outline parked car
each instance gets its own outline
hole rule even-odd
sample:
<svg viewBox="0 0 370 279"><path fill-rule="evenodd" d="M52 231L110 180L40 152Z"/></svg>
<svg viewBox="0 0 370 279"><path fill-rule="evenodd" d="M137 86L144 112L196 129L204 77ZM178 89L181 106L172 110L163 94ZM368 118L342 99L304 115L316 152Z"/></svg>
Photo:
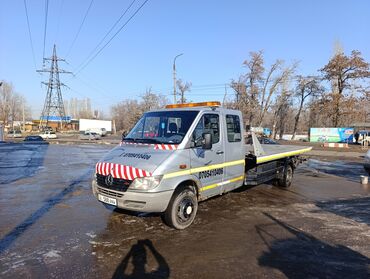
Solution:
<svg viewBox="0 0 370 279"><path fill-rule="evenodd" d="M44 139L56 139L57 137L56 133L52 131L45 131L45 132L39 135L40 136Z"/></svg>
<svg viewBox="0 0 370 279"><path fill-rule="evenodd" d="M108 131L104 128L90 128L85 131L86 132L90 132L95 133L102 137L105 136L106 136L107 132Z"/></svg>
<svg viewBox="0 0 370 279"><path fill-rule="evenodd" d="M98 140L102 137L100 135L94 132L82 132L84 133L80 133L79 138L81 140Z"/></svg>
<svg viewBox="0 0 370 279"><path fill-rule="evenodd" d="M368 173L370 176L370 150L366 153L365 158L364 167L365 169Z"/></svg>
<svg viewBox="0 0 370 279"><path fill-rule="evenodd" d="M26 136L24 140L23 139L23 143L38 144L47 144L49 143L45 141L41 136L36 135L32 135L30 136Z"/></svg>
<svg viewBox="0 0 370 279"><path fill-rule="evenodd" d="M265 137L258 137L259 142L262 144L278 144L277 142L269 138ZM252 137L247 137L246 142L246 144L252 144Z"/></svg>
<svg viewBox="0 0 370 279"><path fill-rule="evenodd" d="M8 138L21 138L22 136L22 134L20 130L10 130L7 135Z"/></svg>

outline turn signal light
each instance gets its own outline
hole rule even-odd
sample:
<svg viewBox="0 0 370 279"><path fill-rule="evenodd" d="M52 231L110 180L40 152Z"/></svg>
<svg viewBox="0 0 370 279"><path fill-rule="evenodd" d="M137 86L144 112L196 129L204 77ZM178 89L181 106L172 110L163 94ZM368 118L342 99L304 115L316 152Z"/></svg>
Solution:
<svg viewBox="0 0 370 279"><path fill-rule="evenodd" d="M165 109L166 108L177 108L194 107L206 106L213 107L220 107L221 105L221 103L217 101L213 101L211 102L204 102L192 103L174 104L166 105Z"/></svg>

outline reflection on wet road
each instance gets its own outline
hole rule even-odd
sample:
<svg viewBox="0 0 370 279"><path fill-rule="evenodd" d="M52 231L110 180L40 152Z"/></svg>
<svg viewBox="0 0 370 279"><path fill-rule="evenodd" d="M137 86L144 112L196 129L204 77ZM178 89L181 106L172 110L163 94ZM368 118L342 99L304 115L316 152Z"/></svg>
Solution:
<svg viewBox="0 0 370 279"><path fill-rule="evenodd" d="M343 161L338 160L329 162L327 161L323 161L312 159L310 159L307 164L307 166L318 171L346 178L349 180L358 182L360 179L360 175L368 175L365 171L362 163Z"/></svg>
<svg viewBox="0 0 370 279"><path fill-rule="evenodd" d="M0 184L4 184L12 182L22 178L25 178L34 175L38 170L42 168L45 154L49 146L45 144L14 144L10 143L8 144L0 144Z"/></svg>
<svg viewBox="0 0 370 279"><path fill-rule="evenodd" d="M185 231L175 231L164 225L157 214L129 214L125 212L108 210L91 195L90 182L95 162L113 146L80 145L51 145L44 149L17 147L0 147L1 156L0 163L0 278L39 278L43 277L96 278L258 278L306 278L311 277L364 278L369 277L370 239L370 218L368 212L370 204L369 189L360 185L355 179L360 168L351 164L350 172L347 164L310 161L297 170L293 188L284 191L271 185L262 185L252 188L243 188L231 193L201 203L195 223ZM335 168L337 173L324 174L331 168Z"/></svg>

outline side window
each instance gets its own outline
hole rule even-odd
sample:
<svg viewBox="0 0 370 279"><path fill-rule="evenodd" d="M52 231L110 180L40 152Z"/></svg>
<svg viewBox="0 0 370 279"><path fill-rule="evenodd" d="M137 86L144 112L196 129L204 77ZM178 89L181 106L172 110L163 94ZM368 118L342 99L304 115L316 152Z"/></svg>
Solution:
<svg viewBox="0 0 370 279"><path fill-rule="evenodd" d="M210 133L212 138L212 142L213 144L219 142L220 138L219 117L219 115L215 114L204 114L200 120L199 121L193 133L193 140L197 141L196 147L201 146L201 144L200 140L202 137L203 133Z"/></svg>
<svg viewBox="0 0 370 279"><path fill-rule="evenodd" d="M226 120L227 134L228 142L239 142L241 141L241 137L240 120L238 115L226 115Z"/></svg>
<svg viewBox="0 0 370 279"><path fill-rule="evenodd" d="M201 142L202 136L204 129L204 124L203 126L204 121L203 116L199 121L197 125L194 130L193 135L193 139L195 142L197 147L201 146Z"/></svg>

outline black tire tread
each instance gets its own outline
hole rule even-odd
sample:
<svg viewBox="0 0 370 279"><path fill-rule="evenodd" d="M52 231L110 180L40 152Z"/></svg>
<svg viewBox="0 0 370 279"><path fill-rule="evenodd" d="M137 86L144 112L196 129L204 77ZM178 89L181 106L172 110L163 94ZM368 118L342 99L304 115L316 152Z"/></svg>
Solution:
<svg viewBox="0 0 370 279"><path fill-rule="evenodd" d="M183 228L180 228L175 224L173 219L172 218L172 208L174 203L179 195L185 191L191 191L195 196L196 199L196 195L194 190L193 187L189 186L182 186L178 188L177 188L174 193L166 210L163 214L162 217L163 221L169 226L176 229L184 229L189 226L192 222L187 226Z"/></svg>

